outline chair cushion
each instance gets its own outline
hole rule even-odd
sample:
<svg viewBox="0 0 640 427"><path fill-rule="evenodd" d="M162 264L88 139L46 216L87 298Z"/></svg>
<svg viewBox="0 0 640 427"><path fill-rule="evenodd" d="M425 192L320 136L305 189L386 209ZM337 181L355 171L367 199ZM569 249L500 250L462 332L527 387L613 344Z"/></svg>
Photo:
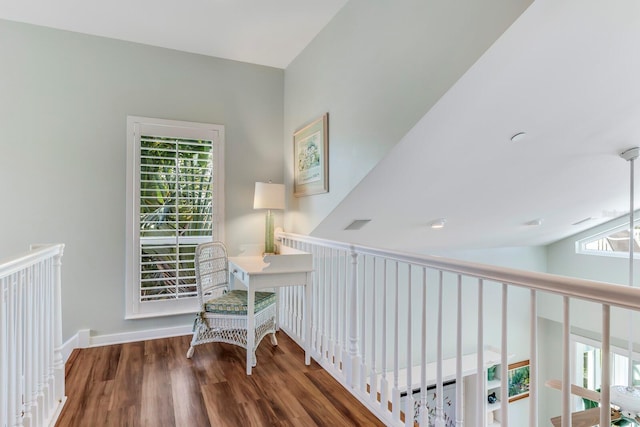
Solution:
<svg viewBox="0 0 640 427"><path fill-rule="evenodd" d="M233 290L219 297L208 300L205 304L205 309L206 313L237 315L247 315L247 291L241 290ZM276 302L276 294L273 292L255 292L255 308L254 313L258 313L268 306Z"/></svg>

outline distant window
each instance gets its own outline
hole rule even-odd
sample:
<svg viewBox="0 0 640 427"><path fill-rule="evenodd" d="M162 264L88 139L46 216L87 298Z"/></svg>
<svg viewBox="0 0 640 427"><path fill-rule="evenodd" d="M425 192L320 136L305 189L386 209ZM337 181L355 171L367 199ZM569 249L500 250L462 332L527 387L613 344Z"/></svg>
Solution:
<svg viewBox="0 0 640 427"><path fill-rule="evenodd" d="M128 117L128 127L127 270L127 318L192 312L196 310L196 298L194 262L195 247L200 243L223 238L223 159L223 126L134 117Z"/></svg>
<svg viewBox="0 0 640 427"><path fill-rule="evenodd" d="M601 385L601 367L602 363L601 344L600 342L576 335L572 335L572 340L574 344L574 358L573 367L576 378L572 383L577 384L587 389L600 391ZM611 345L611 374L610 383L613 385L626 385L628 381L628 354L627 350L617 347ZM640 367L639 356L636 352L632 354L633 364L632 363L633 374L632 378L634 387L640 385ZM584 399L580 399L577 406L573 410L578 410L587 409L588 402Z"/></svg>
<svg viewBox="0 0 640 427"><path fill-rule="evenodd" d="M629 257L629 226L626 224L593 236L580 240L576 242L576 252L581 253L608 256ZM640 222L636 221L633 234L634 254L635 257L640 257Z"/></svg>

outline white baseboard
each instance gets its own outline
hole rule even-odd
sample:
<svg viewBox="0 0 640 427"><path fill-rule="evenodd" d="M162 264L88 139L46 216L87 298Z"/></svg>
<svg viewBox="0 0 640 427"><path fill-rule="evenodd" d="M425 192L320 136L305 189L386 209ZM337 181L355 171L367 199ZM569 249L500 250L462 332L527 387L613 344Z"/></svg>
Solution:
<svg viewBox="0 0 640 427"><path fill-rule="evenodd" d="M115 334L99 335L90 337L88 347L94 347L132 342L171 337L192 334L192 324L188 325L185 325L167 328L146 330L119 333Z"/></svg>
<svg viewBox="0 0 640 427"><path fill-rule="evenodd" d="M184 335L188 335L192 333L192 324L173 327L129 332L91 336L88 329L79 331L65 342L62 347L62 354L65 364L74 348L78 348L97 347L101 346L148 340L153 339L165 338Z"/></svg>
<svg viewBox="0 0 640 427"><path fill-rule="evenodd" d="M78 342L78 335L77 333L74 335L65 342L63 343L62 348L62 355L64 363L66 363L74 348L80 348Z"/></svg>

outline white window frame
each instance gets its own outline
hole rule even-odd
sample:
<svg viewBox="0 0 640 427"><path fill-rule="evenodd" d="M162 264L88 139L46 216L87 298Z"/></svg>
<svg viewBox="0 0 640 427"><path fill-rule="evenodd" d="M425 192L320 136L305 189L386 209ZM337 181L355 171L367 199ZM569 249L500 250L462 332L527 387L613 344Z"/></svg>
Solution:
<svg viewBox="0 0 640 427"><path fill-rule="evenodd" d="M629 252L596 250L586 248L586 245L594 241L604 238L609 235L620 231L629 230L628 220L627 222L623 224L579 240L575 242L575 249L577 254L583 254L610 257L629 258ZM640 218L634 221L634 226L637 227L640 223ZM640 254L635 251L634 258L636 259L640 259Z"/></svg>
<svg viewBox="0 0 640 427"><path fill-rule="evenodd" d="M590 338L575 334L571 334L570 337L572 360L573 358L571 377L571 383L582 386L583 373L582 372L583 366L581 362L582 358L578 353L578 344L585 345L602 350L601 342ZM627 384L627 378L628 372L624 372L624 375L615 372L614 360L616 356L627 359L625 365L628 361L629 351L625 349L610 344L611 360L611 377L610 379L611 385L615 385L616 376L625 378L623 384ZM574 403L573 410L583 409L581 397L572 396ZM631 356L634 363L640 363L640 353L633 351ZM596 377L601 376L601 370L597 367ZM595 383L592 387L596 388Z"/></svg>
<svg viewBox="0 0 640 427"><path fill-rule="evenodd" d="M140 257L139 253L140 235L139 225L140 157L139 143L141 133L151 133L157 136L211 140L213 144L213 195L214 199L212 216L213 234L212 239L224 241L224 126L220 125L150 118L134 116L127 116L127 147L126 232L126 308L125 319L156 317L197 312L198 302L196 297L156 301L140 301Z"/></svg>

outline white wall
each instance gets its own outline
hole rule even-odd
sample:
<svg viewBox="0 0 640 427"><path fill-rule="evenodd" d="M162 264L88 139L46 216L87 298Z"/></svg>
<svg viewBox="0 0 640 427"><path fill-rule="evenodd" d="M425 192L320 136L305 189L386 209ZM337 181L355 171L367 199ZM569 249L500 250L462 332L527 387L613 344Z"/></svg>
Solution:
<svg viewBox="0 0 640 427"><path fill-rule="evenodd" d="M621 217L579 233L547 246L548 273L618 284L628 286L628 257L609 257L576 253L576 241L583 239L628 223L628 218ZM560 361L562 357L562 301L560 297L540 294L538 308L540 319L540 379L561 378ZM585 302L571 301L571 322L572 332L598 340L601 332L601 307L597 304ZM611 329L612 343L626 349L628 331L628 319L626 311L614 307L611 311ZM560 392L546 388L542 391L540 403L540 418L541 422L561 413L560 402ZM638 272L640 264L636 258L634 262L635 283L638 283ZM640 331L634 327L634 342L640 342ZM636 324L639 316L636 312L635 320Z"/></svg>
<svg viewBox="0 0 640 427"><path fill-rule="evenodd" d="M26 250L33 242L59 242L67 244L63 260L63 332L65 340L80 329L91 329L95 335L191 324L193 315L129 321L124 320L124 289L126 116L133 115L219 124L226 126L226 240L232 252L237 252L241 243L262 242L264 213L252 211L254 181L283 181L283 70L214 58L0 20L0 190L3 230L0 242L0 259Z"/></svg>
<svg viewBox="0 0 640 427"><path fill-rule="evenodd" d="M285 224L285 230L305 234L310 234L376 164L388 152L530 4L530 0L507 1L503 0L451 2L417 0L387 1L351 0L297 58L285 70L285 171L288 188L292 189L292 133L325 112L329 112L330 193L301 198L290 197ZM354 218L347 218L345 226Z"/></svg>
<svg viewBox="0 0 640 427"><path fill-rule="evenodd" d="M627 286L628 282L628 257L610 257L576 253L574 242L614 228L629 222L627 217L621 217L595 227L552 244L548 246L548 273L612 283ZM574 302L571 306L571 315L572 326L599 333L601 329L601 309L599 305L585 302ZM562 320L561 298L546 296L541 302L539 312L540 316L559 322ZM613 339L617 338L626 339L628 332L627 326L628 320L626 313L622 309L612 308L611 331ZM634 262L634 282L637 287L640 276L640 262L637 258ZM640 342L640 331L635 327L635 342ZM592 313L585 317L584 313Z"/></svg>
<svg viewBox="0 0 640 427"><path fill-rule="evenodd" d="M539 318L538 325L538 331L540 339L538 352L539 356L539 369L538 376L541 383L549 379L562 379L562 324L543 318ZM550 425L549 420L561 414L561 392L539 384L539 393L538 409L539 425Z"/></svg>

